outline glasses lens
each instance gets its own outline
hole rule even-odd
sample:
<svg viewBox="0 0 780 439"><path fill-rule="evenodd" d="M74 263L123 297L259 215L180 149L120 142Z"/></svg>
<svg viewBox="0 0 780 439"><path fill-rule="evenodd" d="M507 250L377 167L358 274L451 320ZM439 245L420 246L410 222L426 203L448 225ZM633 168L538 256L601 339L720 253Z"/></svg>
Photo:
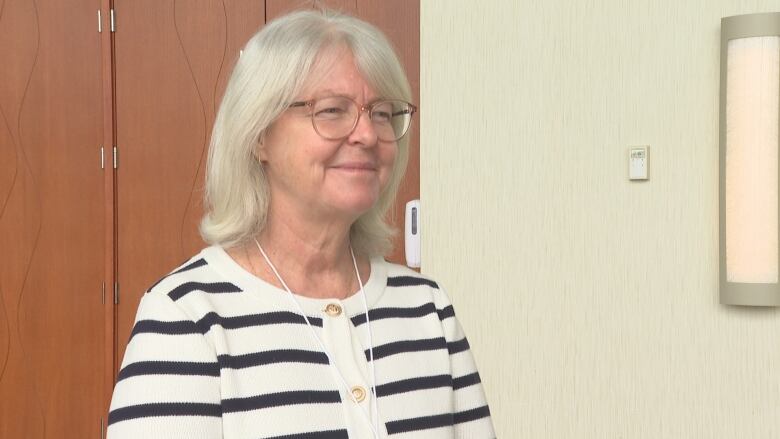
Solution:
<svg viewBox="0 0 780 439"><path fill-rule="evenodd" d="M399 139L405 135L411 123L412 111L411 105L407 102L394 100L376 102L373 106L371 112L371 118L377 131L378 139L386 141L394 141Z"/></svg>
<svg viewBox="0 0 780 439"><path fill-rule="evenodd" d="M330 97L317 100L314 105L313 110L312 117L315 129L323 137L329 139L340 139L348 135L354 127L357 119L358 109L355 103L349 99L341 97Z"/></svg>

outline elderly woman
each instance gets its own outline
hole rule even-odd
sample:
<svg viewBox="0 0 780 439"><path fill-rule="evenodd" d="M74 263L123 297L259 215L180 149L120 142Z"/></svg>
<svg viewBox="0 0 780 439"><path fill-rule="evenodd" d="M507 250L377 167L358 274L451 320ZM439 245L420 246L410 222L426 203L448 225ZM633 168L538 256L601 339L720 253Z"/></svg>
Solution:
<svg viewBox="0 0 780 439"><path fill-rule="evenodd" d="M406 167L409 128L415 111L406 75L386 38L371 25L343 14L304 11L290 14L268 24L248 42L230 80L214 126L207 172L207 212L200 231L210 246L154 285L143 297L114 392L109 419L108 438L239 438L246 439L491 438L495 436L479 377L469 347L446 294L435 283L413 271L384 261L392 229L383 221Z"/></svg>

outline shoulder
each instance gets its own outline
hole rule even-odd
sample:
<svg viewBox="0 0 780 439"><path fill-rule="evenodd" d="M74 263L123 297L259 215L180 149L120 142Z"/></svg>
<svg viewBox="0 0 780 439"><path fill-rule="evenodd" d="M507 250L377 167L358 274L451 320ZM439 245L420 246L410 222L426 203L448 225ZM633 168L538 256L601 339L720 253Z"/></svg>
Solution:
<svg viewBox="0 0 780 439"><path fill-rule="evenodd" d="M406 266L388 262L383 260L382 262L385 266L387 277L387 291L407 291L422 294L427 294L435 304L440 311L448 307L448 313L452 309L451 302L446 292L435 279L427 275L422 274Z"/></svg>
<svg viewBox="0 0 780 439"><path fill-rule="evenodd" d="M417 272L405 266L385 261L382 262L385 264L387 275L387 287L405 287L426 286L432 289L439 290L440 288L438 283L430 277Z"/></svg>
<svg viewBox="0 0 780 439"><path fill-rule="evenodd" d="M179 265L148 288L144 296L150 298L157 298L172 302L184 310L215 295L238 293L243 292L242 288L225 276L218 266L220 262L218 257L219 251L212 246L204 249Z"/></svg>
<svg viewBox="0 0 780 439"><path fill-rule="evenodd" d="M381 258L376 258L382 265L386 273L388 286L398 287L419 286L426 286L433 289L440 289L439 285L432 277L418 272L406 266L387 261Z"/></svg>

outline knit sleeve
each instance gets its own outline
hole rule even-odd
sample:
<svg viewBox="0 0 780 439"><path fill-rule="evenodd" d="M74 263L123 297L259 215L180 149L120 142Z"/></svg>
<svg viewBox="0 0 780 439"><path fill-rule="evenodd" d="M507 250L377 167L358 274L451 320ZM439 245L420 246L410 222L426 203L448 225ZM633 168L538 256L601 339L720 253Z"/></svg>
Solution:
<svg viewBox="0 0 780 439"><path fill-rule="evenodd" d="M166 295L153 291L144 295L139 306L134 326L117 379L110 407L108 426L108 439L153 439L162 438L213 439L222 438L222 429L220 383L220 370L214 349L190 318Z"/></svg>
<svg viewBox="0 0 780 439"><path fill-rule="evenodd" d="M444 290L439 290L437 300L437 307L441 321L450 357L454 399L454 408L453 419L456 439L492 439L496 437L480 376L466 336L455 314L451 301Z"/></svg>

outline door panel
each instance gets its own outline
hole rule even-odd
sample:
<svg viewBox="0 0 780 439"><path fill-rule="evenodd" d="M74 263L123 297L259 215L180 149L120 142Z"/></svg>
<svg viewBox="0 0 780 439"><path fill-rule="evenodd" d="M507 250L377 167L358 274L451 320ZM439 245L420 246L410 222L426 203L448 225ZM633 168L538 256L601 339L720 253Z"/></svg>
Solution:
<svg viewBox="0 0 780 439"><path fill-rule="evenodd" d="M201 1L174 2L174 23L180 46L189 74L185 81L189 80L197 95L197 107L200 111L200 120L198 126L204 129L198 132L197 143L192 144L194 157L197 157L196 168L190 175L190 180L184 182L183 187L189 187L189 193L180 226L180 250L185 255L193 254L203 246L196 227L190 226L199 222L203 211L203 194L204 168L210 133L218 104L216 95L220 74L226 63L227 51L227 26L225 4L211 0L199 0ZM210 37L203 38L204 34Z"/></svg>
<svg viewBox="0 0 780 439"><path fill-rule="evenodd" d="M306 4L310 4L314 2L307 2L287 0L266 0L267 23L272 20L281 15L300 9L304 8ZM326 7L338 11L354 15L356 12L358 0L328 0L316 2Z"/></svg>
<svg viewBox="0 0 780 439"><path fill-rule="evenodd" d="M0 246L3 250L0 262L0 401L0 438L28 438L69 437L89 437L98 434L103 405L104 314L101 299L104 248L103 183L99 149L102 130L100 43L96 20L98 0L81 0L65 3L53 0L6 0L0 4L0 114Z"/></svg>
<svg viewBox="0 0 780 439"><path fill-rule="evenodd" d="M263 4L254 0L216 2L212 0L134 0L115 3L118 25L115 37L116 81L116 125L120 164L117 170L118 280L122 291L117 319L117 369L120 364L129 335L140 296L153 282L204 246L197 229L202 213L203 181L205 161L213 119L228 77L241 46L265 21Z"/></svg>

